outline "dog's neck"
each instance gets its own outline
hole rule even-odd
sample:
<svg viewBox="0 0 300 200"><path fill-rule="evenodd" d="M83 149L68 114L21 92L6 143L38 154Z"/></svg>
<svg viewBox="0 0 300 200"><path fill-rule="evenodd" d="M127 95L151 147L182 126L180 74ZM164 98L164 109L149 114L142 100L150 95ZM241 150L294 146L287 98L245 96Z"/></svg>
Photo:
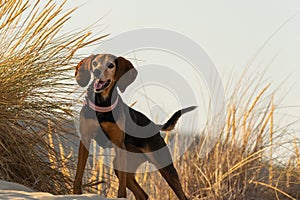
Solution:
<svg viewBox="0 0 300 200"><path fill-rule="evenodd" d="M117 90L114 85L113 87L108 93L108 95L102 95L102 93L95 93L93 87L89 87L87 91L87 95L89 99L90 100L97 106L103 107L107 107L112 105L113 104L114 104L117 99L118 95L119 95Z"/></svg>

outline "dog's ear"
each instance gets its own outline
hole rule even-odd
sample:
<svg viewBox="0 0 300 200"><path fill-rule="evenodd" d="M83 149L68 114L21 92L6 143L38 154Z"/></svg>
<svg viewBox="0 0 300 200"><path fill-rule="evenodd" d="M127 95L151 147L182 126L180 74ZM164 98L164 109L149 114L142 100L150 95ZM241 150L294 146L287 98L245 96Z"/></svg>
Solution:
<svg viewBox="0 0 300 200"><path fill-rule="evenodd" d="M115 77L119 90L123 93L127 87L128 86L136 79L137 75L137 71L134 67L131 62L126 59L122 57L119 57L116 59L117 69Z"/></svg>
<svg viewBox="0 0 300 200"><path fill-rule="evenodd" d="M76 67L75 76L77 83L82 87L86 87L89 82L91 78L91 62L94 56L95 55L92 55L80 61Z"/></svg>

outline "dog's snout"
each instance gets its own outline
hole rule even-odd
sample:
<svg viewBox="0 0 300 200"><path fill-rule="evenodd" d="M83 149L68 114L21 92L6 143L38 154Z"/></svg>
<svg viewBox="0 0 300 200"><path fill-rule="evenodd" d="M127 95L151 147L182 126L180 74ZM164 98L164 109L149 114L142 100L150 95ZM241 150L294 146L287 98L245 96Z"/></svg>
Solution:
<svg viewBox="0 0 300 200"><path fill-rule="evenodd" d="M94 76L96 77L100 77L101 75L101 70L99 69L95 69L94 72Z"/></svg>

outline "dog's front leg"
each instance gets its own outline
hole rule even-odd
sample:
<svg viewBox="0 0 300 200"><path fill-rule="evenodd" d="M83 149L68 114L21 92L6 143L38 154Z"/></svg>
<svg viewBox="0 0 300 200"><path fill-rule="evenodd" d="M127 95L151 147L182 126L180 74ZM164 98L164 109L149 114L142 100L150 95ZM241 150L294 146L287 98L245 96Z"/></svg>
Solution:
<svg viewBox="0 0 300 200"><path fill-rule="evenodd" d="M116 175L119 179L118 198L126 197L126 183L127 175L126 171L127 167L127 154L125 144L124 142L125 138L125 133L119 127L116 123L108 122L104 122L100 124L104 132L108 134L109 138L111 141L115 146L116 158L115 156L114 163L114 167Z"/></svg>
<svg viewBox="0 0 300 200"><path fill-rule="evenodd" d="M78 160L76 174L74 183L73 188L73 194L82 194L82 179L83 175L87 160L89 152L86 147L81 140L80 143L78 156Z"/></svg>
<svg viewBox="0 0 300 200"><path fill-rule="evenodd" d="M124 143L119 145L115 148L116 154L116 156L114 162L114 166L115 172L119 180L118 196L119 198L124 197L126 197L126 188L127 176L126 169L124 169L127 165L127 158L126 149Z"/></svg>

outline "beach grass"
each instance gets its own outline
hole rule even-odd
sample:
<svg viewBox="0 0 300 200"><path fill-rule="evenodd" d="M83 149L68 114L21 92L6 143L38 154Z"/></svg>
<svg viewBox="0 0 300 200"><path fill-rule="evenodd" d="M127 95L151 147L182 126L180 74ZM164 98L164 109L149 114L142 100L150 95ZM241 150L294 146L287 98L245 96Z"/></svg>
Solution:
<svg viewBox="0 0 300 200"><path fill-rule="evenodd" d="M9 0L0 2L0 102L0 178L9 181L17 182L39 191L46 191L55 194L70 193L72 177L64 172L65 165L62 156L58 154L49 141L48 135L51 131L49 125L60 133L67 132L68 125L64 124L66 118L73 116L72 109L72 94L74 90L73 71L78 61L74 55L80 49L104 37L92 38L90 30L80 30L68 33L62 32L62 28L76 9L68 10L63 9L67 0L58 5L52 1L25 1ZM54 160L61 160L53 165Z"/></svg>

